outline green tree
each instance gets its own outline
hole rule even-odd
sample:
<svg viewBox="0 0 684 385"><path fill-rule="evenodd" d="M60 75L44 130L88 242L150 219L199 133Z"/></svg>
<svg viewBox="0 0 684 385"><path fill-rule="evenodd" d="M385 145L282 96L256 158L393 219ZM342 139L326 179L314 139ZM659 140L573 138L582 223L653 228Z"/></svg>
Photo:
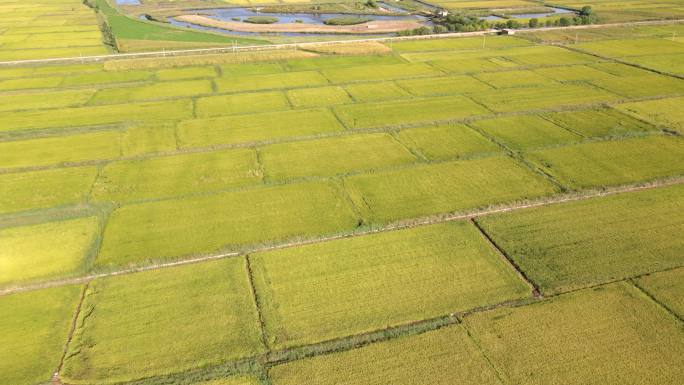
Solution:
<svg viewBox="0 0 684 385"><path fill-rule="evenodd" d="M571 20L565 17L561 17L559 20L559 25L562 26L567 26L571 25Z"/></svg>
<svg viewBox="0 0 684 385"><path fill-rule="evenodd" d="M581 8L580 13L581 16L589 16L593 14L593 11L591 6L585 6Z"/></svg>
<svg viewBox="0 0 684 385"><path fill-rule="evenodd" d="M434 29L434 33L438 34L445 33L449 32L448 28L442 25L435 25L433 29Z"/></svg>
<svg viewBox="0 0 684 385"><path fill-rule="evenodd" d="M539 20L536 18L531 18L528 22L529 27L532 28L537 28L539 25Z"/></svg>

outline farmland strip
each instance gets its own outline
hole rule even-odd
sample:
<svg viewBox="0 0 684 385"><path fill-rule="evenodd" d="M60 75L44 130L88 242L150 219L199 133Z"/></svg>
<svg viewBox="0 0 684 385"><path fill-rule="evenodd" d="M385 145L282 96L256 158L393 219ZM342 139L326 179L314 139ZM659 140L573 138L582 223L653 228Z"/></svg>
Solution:
<svg viewBox="0 0 684 385"><path fill-rule="evenodd" d="M35 284L11 287L0 290L0 296L23 292L86 282L94 279L112 276L124 275L139 272L233 257L253 253L305 245L333 240L366 235L385 231L389 231L451 221L463 220L501 213L576 201L580 201L598 197L620 194L683 184L684 178L674 178L641 185L632 185L609 189L584 193L563 194L550 198L540 199L524 203L464 213L418 219L411 222L404 222L352 233L346 233L325 237L258 247L240 252L230 252L207 255L181 260L87 275L79 277L44 282Z"/></svg>

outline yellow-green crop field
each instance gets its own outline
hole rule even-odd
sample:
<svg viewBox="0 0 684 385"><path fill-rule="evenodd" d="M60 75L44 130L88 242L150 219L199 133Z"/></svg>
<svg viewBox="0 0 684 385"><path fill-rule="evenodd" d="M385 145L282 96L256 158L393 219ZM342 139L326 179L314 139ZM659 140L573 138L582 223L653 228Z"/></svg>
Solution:
<svg viewBox="0 0 684 385"><path fill-rule="evenodd" d="M671 37L683 28L678 24L583 29L576 42L553 30L518 35L393 41L382 54L347 55L295 50L117 59L91 63L26 63L0 66L0 381L9 385L316 385L589 384L680 385L684 376L684 86L681 63L684 41ZM96 31L93 46L104 53L95 13L78 1L44 0L30 6L21 2L0 2L0 59L63 56ZM540 3L513 1L446 1L449 8L531 7ZM663 10L630 0L623 10ZM596 7L618 6L606 0Z"/></svg>
<svg viewBox="0 0 684 385"><path fill-rule="evenodd" d="M104 54L109 53L102 41L102 37L95 12L86 6L79 0L41 0L28 2L16 0L3 0L0 4L0 61L47 58L52 57L73 57Z"/></svg>

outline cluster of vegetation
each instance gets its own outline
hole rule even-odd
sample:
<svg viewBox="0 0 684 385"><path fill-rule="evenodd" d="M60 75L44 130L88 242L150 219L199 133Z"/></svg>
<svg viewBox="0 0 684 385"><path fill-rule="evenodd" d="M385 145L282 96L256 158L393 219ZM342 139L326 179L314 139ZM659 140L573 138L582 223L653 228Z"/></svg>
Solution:
<svg viewBox="0 0 684 385"><path fill-rule="evenodd" d="M532 28L558 26L585 25L593 24L597 22L597 15L595 14L590 6L584 6L575 16L571 17L562 16L562 17L555 19L547 19L546 21L542 21L537 18L530 18L527 23L522 23L516 20L511 19L494 24L493 27L500 29L506 28L511 29L517 29L527 27Z"/></svg>
<svg viewBox="0 0 684 385"><path fill-rule="evenodd" d="M252 16L244 19L243 22L255 24L272 24L278 22L279 19L275 17L265 16Z"/></svg>
<svg viewBox="0 0 684 385"><path fill-rule="evenodd" d="M400 36L426 35L453 32L470 32L486 30L487 28L506 29L536 28L544 26L550 27L555 26L587 25L597 23L597 16L590 6L585 6L573 17L562 17L555 19L548 19L544 21L534 18L529 19L526 23L513 19L492 23L473 15L451 14L442 18L437 18L434 20L436 24L432 27L425 26L410 30L399 32Z"/></svg>
<svg viewBox="0 0 684 385"><path fill-rule="evenodd" d="M400 35L404 36L438 34L452 32L468 32L481 31L489 28L488 23L484 20L472 15L467 15L451 14L445 17L435 20L436 24L432 28L425 26L415 29L401 32Z"/></svg>
<svg viewBox="0 0 684 385"><path fill-rule="evenodd" d="M341 26L352 25L362 24L373 20L369 18L360 17L356 16L349 16L347 17L337 17L324 20L324 24L329 25Z"/></svg>
<svg viewBox="0 0 684 385"><path fill-rule="evenodd" d="M451 32L469 32L478 31L486 29L488 25L486 21L475 16L469 15L450 14L440 21L441 26L446 28L446 31Z"/></svg>

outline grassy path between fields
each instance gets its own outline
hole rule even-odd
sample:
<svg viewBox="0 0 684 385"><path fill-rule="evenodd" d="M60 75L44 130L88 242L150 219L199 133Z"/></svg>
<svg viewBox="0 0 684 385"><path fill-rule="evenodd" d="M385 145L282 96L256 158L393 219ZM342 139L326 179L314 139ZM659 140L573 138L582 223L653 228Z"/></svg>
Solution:
<svg viewBox="0 0 684 385"><path fill-rule="evenodd" d="M684 176L659 180L644 184L633 184L599 190L591 190L557 195L552 197L473 211L411 219L398 223L367 230L345 233L329 236L257 247L239 251L206 255L171 262L154 264L138 267L55 280L21 286L10 287L0 290L0 296L29 291L75 284L86 283L99 278L123 275L140 272L234 257L273 250L289 248L341 239L350 238L372 234L440 223L462 220L471 220L479 217L520 210L589 199L612 195L652 189L660 187L683 184ZM538 289L530 280L523 276L524 280L533 287L533 292L537 297ZM510 263L510 260L504 253L503 257ZM517 272L521 273L517 267L513 266ZM496 245L491 243L494 248L499 249Z"/></svg>

